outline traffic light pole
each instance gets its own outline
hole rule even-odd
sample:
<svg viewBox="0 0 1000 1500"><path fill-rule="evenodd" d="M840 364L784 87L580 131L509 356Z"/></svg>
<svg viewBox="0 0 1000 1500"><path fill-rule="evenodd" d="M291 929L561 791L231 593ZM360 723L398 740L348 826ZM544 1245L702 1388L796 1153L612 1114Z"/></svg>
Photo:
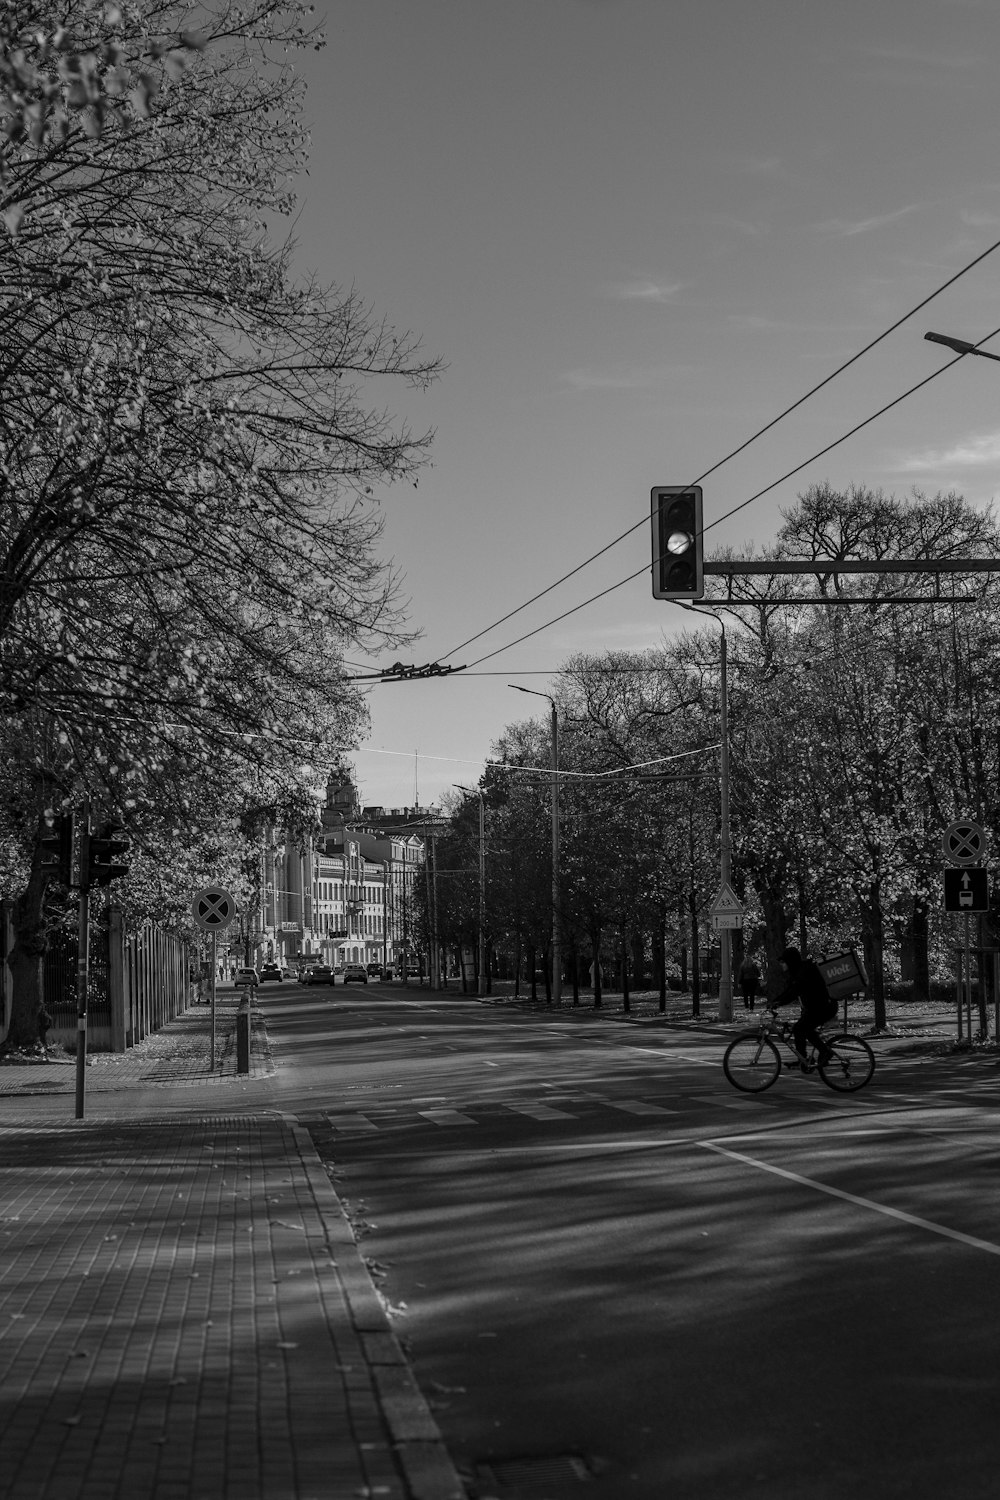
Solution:
<svg viewBox="0 0 1000 1500"><path fill-rule="evenodd" d="M721 765L720 769L721 791L721 878L723 889L731 885L730 789L728 707L727 638L724 622L719 620L722 631L720 656L721 678ZM731 930L723 927L720 931L720 969L719 1020L731 1021L733 1003Z"/></svg>
<svg viewBox="0 0 1000 1500"><path fill-rule="evenodd" d="M720 868L721 886L724 890L731 885L732 863L730 820L730 769L728 707L728 644L725 623L718 615L694 605L682 604L683 608L705 614L719 624L721 632L720 655ZM731 1021L733 1012L732 951L731 929L723 927L719 932L720 943L719 1020ZM697 944L693 961L697 962Z"/></svg>

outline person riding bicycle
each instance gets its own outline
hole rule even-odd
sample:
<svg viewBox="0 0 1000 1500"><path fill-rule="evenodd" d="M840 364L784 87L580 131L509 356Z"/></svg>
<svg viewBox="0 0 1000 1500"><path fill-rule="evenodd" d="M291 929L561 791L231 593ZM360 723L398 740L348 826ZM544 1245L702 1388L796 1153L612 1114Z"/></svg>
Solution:
<svg viewBox="0 0 1000 1500"><path fill-rule="evenodd" d="M798 1001L801 1006L800 1015L790 1029L794 1048L804 1070L808 1065L808 1047L810 1043L816 1047L818 1065L824 1065L832 1055L832 1051L820 1034L819 1028L837 1015L837 1002L830 995L822 975L816 963L803 957L798 948L788 947L779 956L779 961L787 977L786 988L768 1004L771 1010Z"/></svg>

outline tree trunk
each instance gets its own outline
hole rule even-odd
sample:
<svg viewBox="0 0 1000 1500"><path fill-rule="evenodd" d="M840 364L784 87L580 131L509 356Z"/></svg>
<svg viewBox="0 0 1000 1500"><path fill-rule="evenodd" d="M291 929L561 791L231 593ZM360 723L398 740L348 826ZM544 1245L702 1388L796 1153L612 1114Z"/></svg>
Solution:
<svg viewBox="0 0 1000 1500"><path fill-rule="evenodd" d="M653 960L657 986L659 994L659 1011L665 1014L667 989L666 982L666 948L662 914L660 919L653 943Z"/></svg>
<svg viewBox="0 0 1000 1500"><path fill-rule="evenodd" d="M16 1050L34 1048L41 1039L41 1023L44 1011L44 958L47 947L47 931L44 914L46 883L39 866L32 869L27 887L14 904L12 915L14 941L8 961L12 976L12 1003L10 1024L5 1048Z"/></svg>
<svg viewBox="0 0 1000 1500"><path fill-rule="evenodd" d="M645 934L641 929L634 932L632 936L631 946L632 966L631 970L636 987L641 990L645 987L645 975L646 971L645 960L646 947L645 940Z"/></svg>
<svg viewBox="0 0 1000 1500"><path fill-rule="evenodd" d="M926 1003L930 998L929 927L929 910L927 900L915 895L910 924L910 935L912 944L913 966L913 984L914 1000Z"/></svg>
<svg viewBox="0 0 1000 1500"><path fill-rule="evenodd" d="M628 951L629 947L628 936L623 928L621 946L621 974L623 1001L623 1011L627 1014L631 1012L629 981L629 962Z"/></svg>
<svg viewBox="0 0 1000 1500"><path fill-rule="evenodd" d="M861 903L864 914L864 950L874 1008L874 1030L883 1031L887 1024L885 999L883 914L881 909L879 881L873 881L869 887L867 901Z"/></svg>
<svg viewBox="0 0 1000 1500"><path fill-rule="evenodd" d="M522 950L520 941L516 941L515 948L514 986L513 997L515 1000L519 998L519 991L521 972L521 968Z"/></svg>
<svg viewBox="0 0 1000 1500"><path fill-rule="evenodd" d="M692 1015L696 1017L700 1016L701 976L697 911L695 892L692 885L690 893L690 925L692 948Z"/></svg>
<svg viewBox="0 0 1000 1500"><path fill-rule="evenodd" d="M592 972L593 994L593 1007L599 1010L602 1006L602 991L600 958L601 944L601 928L598 924L591 928L591 942L593 958Z"/></svg>
<svg viewBox="0 0 1000 1500"><path fill-rule="evenodd" d="M527 955L530 972L530 996L532 1003L537 1002L536 958L536 951L533 945L527 947Z"/></svg>
<svg viewBox="0 0 1000 1500"><path fill-rule="evenodd" d="M573 993L572 1005L579 1006L579 957L575 939L574 937L570 950L569 958L571 969Z"/></svg>
<svg viewBox="0 0 1000 1500"><path fill-rule="evenodd" d="M805 958L808 953L808 935L806 915L805 882L801 876L797 876L798 896L799 928L798 942L800 951Z"/></svg>
<svg viewBox="0 0 1000 1500"><path fill-rule="evenodd" d="M765 921L765 939L766 961L765 990L767 998L772 999L782 990L783 982L779 967L779 955L787 945L786 940L787 922L783 898L770 887L758 890Z"/></svg>
<svg viewBox="0 0 1000 1500"><path fill-rule="evenodd" d="M551 963L552 959L551 944L551 939L546 944L544 951L543 967L545 982L545 996L547 1005L551 1005L552 1001L552 986L553 982L551 974Z"/></svg>

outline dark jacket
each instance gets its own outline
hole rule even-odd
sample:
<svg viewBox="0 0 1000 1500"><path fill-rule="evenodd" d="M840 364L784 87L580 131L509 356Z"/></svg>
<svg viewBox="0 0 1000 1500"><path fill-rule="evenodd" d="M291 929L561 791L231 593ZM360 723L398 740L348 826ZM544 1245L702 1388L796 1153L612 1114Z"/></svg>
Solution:
<svg viewBox="0 0 1000 1500"><path fill-rule="evenodd" d="M824 979L818 967L813 961L806 959L790 970L788 986L771 1003L776 1007L799 1001L805 1014L829 1016L837 1011L836 1001L831 998Z"/></svg>

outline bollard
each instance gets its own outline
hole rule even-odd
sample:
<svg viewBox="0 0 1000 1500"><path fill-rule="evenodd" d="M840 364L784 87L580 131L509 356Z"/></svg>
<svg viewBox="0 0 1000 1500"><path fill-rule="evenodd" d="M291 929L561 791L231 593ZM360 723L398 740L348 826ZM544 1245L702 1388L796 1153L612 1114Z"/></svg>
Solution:
<svg viewBox="0 0 1000 1500"><path fill-rule="evenodd" d="M250 1003L248 994L244 994L239 1006L236 1019L236 1039L237 1073L245 1075L250 1073Z"/></svg>

